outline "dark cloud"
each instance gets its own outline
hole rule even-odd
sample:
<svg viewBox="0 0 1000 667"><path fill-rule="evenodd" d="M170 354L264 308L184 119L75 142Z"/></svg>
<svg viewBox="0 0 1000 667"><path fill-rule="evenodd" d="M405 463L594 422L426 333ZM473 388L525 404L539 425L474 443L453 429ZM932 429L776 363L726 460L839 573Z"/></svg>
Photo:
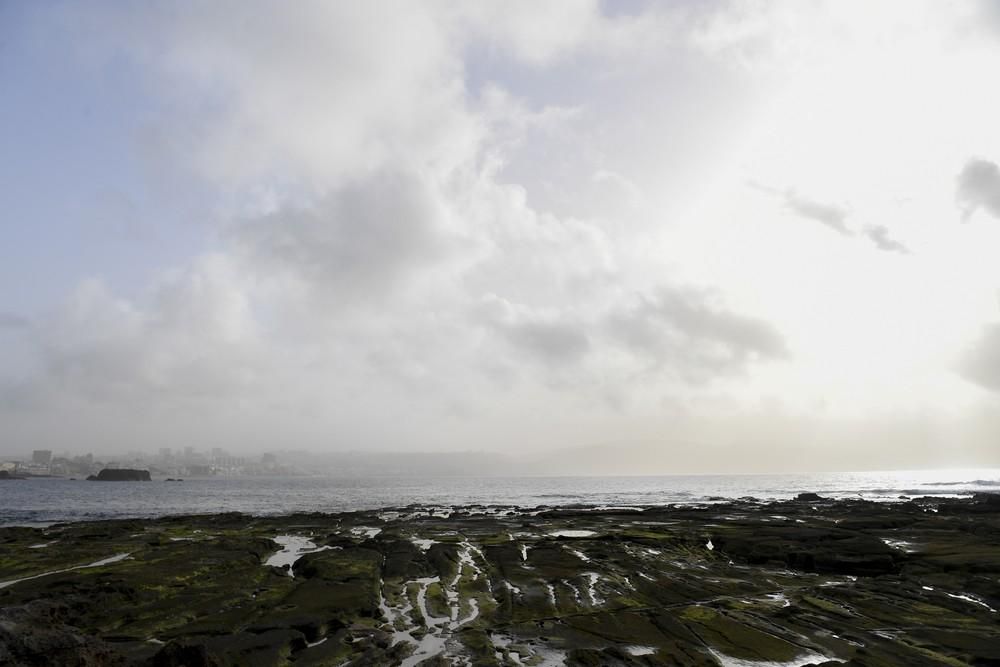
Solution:
<svg viewBox="0 0 1000 667"><path fill-rule="evenodd" d="M889 231L885 226L877 225L873 225L865 228L863 232L865 236L871 240L879 250L890 252L896 252L902 254L909 254L909 250L905 245L889 236Z"/></svg>
<svg viewBox="0 0 1000 667"><path fill-rule="evenodd" d="M563 365L578 362L586 355L590 347L590 340L581 326L563 322L528 321L522 323L502 325L502 330L507 340L520 349L549 364Z"/></svg>
<svg viewBox="0 0 1000 667"><path fill-rule="evenodd" d="M868 225L857 233L849 228L847 224L850 213L846 207L810 198L791 189L783 191L758 184L750 184L755 188L780 198L789 210L800 216L820 223L844 236L853 237L860 234L872 241L876 248L882 251L909 254L909 250L904 244L890 236L888 228L883 225Z"/></svg>
<svg viewBox="0 0 1000 667"><path fill-rule="evenodd" d="M771 325L761 320L732 313L721 306L710 292L686 288L661 288L652 297L642 297L632 306L614 314L608 322L612 337L638 355L653 360L655 366L672 368L687 380L703 381L717 375L729 375L742 372L751 361L783 359L788 355L784 339Z"/></svg>
<svg viewBox="0 0 1000 667"><path fill-rule="evenodd" d="M479 305L472 320L484 326L509 346L532 362L537 362L550 367L565 367L582 361L592 347L586 324L574 315L559 311L543 312L533 310L523 305L515 304L494 295L489 295Z"/></svg>
<svg viewBox="0 0 1000 667"><path fill-rule="evenodd" d="M981 207L995 217L1000 218L1000 168L996 163L982 159L971 159L966 163L957 179L957 200L963 211L963 220L966 220Z"/></svg>
<svg viewBox="0 0 1000 667"><path fill-rule="evenodd" d="M833 204L812 199L791 190L784 193L784 202L789 209L801 216L821 223L843 235L852 235L846 224L846 220L849 214L845 208Z"/></svg>
<svg viewBox="0 0 1000 667"><path fill-rule="evenodd" d="M237 243L251 264L293 275L316 289L349 301L382 294L402 280L410 269L441 259L446 245L439 225L444 215L430 187L414 174L394 172L379 172L363 180L336 190L311 207L284 208L238 227L235 233Z"/></svg>
<svg viewBox="0 0 1000 667"><path fill-rule="evenodd" d="M991 391L1000 392L1000 324L995 323L986 326L983 330L978 341L969 349L960 363L958 370L959 374L965 379Z"/></svg>
<svg viewBox="0 0 1000 667"><path fill-rule="evenodd" d="M713 291L666 286L652 293L637 296L633 303L583 315L572 310L537 310L493 296L485 298L475 318L527 362L561 372L574 368L587 373L594 363L607 371L624 360L631 374L637 366L693 383L706 383L718 377L739 375L753 362L786 358L788 354L783 338L771 325L761 320L733 313L724 306Z"/></svg>

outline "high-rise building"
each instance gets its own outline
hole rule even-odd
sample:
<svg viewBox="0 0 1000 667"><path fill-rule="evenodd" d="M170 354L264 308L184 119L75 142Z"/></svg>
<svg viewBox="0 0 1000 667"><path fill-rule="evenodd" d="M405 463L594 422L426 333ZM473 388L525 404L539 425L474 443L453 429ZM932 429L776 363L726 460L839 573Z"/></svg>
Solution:
<svg viewBox="0 0 1000 667"><path fill-rule="evenodd" d="M51 450L34 450L32 456L32 461L34 464L47 466L51 464L52 454Z"/></svg>

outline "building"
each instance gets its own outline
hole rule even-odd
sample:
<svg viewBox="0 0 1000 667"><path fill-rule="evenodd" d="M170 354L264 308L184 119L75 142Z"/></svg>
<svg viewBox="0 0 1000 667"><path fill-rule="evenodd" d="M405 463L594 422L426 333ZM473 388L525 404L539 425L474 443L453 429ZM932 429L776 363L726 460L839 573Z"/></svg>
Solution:
<svg viewBox="0 0 1000 667"><path fill-rule="evenodd" d="M32 464L43 466L48 466L51 464L52 454L52 450L34 450L32 456Z"/></svg>

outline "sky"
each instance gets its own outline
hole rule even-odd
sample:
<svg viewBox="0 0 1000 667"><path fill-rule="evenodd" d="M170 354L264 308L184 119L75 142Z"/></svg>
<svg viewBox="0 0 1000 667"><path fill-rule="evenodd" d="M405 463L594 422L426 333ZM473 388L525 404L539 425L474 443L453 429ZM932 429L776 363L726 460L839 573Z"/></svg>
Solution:
<svg viewBox="0 0 1000 667"><path fill-rule="evenodd" d="M556 462L568 456L590 461L592 472L710 472L1000 466L1000 86L1000 3L967 1L457 2L6 2L0 12L0 450L110 451L192 446L236 451L483 451Z"/></svg>

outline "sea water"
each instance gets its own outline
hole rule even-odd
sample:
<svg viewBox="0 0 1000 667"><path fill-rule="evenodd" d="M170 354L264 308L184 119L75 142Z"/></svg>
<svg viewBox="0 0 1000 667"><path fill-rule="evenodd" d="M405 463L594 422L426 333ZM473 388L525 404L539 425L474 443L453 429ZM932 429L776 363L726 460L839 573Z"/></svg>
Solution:
<svg viewBox="0 0 1000 667"><path fill-rule="evenodd" d="M253 514L282 514L294 512L331 512L422 504L446 507L470 505L504 505L528 507L580 504L622 507L677 503L697 503L750 496L763 500L786 499L806 490L836 498L855 497L894 502L902 496L941 495L958 496L987 491L1000 491L1000 469L975 469L971 470L858 472L854 473L636 476L632 477L468 477L415 478L393 477L213 477L185 479L184 483L146 482L94 482L54 478L0 481L0 525L31 525L65 521L238 511Z"/></svg>

